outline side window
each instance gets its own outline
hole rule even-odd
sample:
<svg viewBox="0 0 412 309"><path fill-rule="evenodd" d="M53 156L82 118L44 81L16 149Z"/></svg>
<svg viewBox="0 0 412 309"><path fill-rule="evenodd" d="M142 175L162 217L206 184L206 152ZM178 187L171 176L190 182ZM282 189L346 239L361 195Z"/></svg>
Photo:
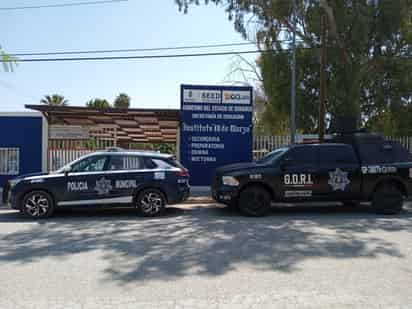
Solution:
<svg viewBox="0 0 412 309"><path fill-rule="evenodd" d="M157 158L153 158L152 161L156 164L157 168L162 169L171 169L175 168L174 166L165 160Z"/></svg>
<svg viewBox="0 0 412 309"><path fill-rule="evenodd" d="M157 168L157 165L155 163L152 158L145 156L144 158L143 156L144 166L145 168L149 169L153 169Z"/></svg>
<svg viewBox="0 0 412 309"><path fill-rule="evenodd" d="M143 168L142 165L142 161L140 157L139 156L125 155L112 155L108 166L108 170L138 170Z"/></svg>
<svg viewBox="0 0 412 309"><path fill-rule="evenodd" d="M321 164L329 164L333 165L340 164L348 164L357 163L357 159L353 149L347 146L323 146L325 147L320 147L319 152L320 150L319 156Z"/></svg>
<svg viewBox="0 0 412 309"><path fill-rule="evenodd" d="M171 169L178 168L184 170L186 169L181 164L181 163L176 160L172 157L158 158L160 157L145 157L144 159L145 167L149 169L157 169L155 168L162 169Z"/></svg>
<svg viewBox="0 0 412 309"><path fill-rule="evenodd" d="M71 170L73 172L85 172L102 171L104 170L106 162L107 162L107 157L105 156L92 156L78 162L72 165Z"/></svg>
<svg viewBox="0 0 412 309"><path fill-rule="evenodd" d="M290 161L291 166L316 166L317 164L317 147L311 146L300 146L290 149L283 157L289 161Z"/></svg>

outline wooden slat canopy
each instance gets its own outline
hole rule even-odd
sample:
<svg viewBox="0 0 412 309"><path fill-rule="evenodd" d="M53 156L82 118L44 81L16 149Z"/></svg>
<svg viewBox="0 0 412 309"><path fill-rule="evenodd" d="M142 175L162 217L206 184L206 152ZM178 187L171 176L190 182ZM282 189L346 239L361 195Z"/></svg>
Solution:
<svg viewBox="0 0 412 309"><path fill-rule="evenodd" d="M109 126L116 127L118 136L124 140L128 140L132 142L165 142L176 143L177 135L180 119L180 110L176 109L130 109L112 108L100 109L78 106L61 106L39 105L25 105L26 108L42 112L48 121L49 125L77 125L90 127L97 126Z"/></svg>

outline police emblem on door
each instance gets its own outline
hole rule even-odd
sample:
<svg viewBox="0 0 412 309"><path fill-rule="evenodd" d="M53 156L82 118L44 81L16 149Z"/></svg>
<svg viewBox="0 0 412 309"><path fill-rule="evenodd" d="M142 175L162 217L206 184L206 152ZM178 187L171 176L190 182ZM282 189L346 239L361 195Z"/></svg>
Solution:
<svg viewBox="0 0 412 309"><path fill-rule="evenodd" d="M329 172L329 179L328 184L332 187L333 191L341 190L344 191L347 185L350 184L350 180L348 178L348 172L343 171L338 168L336 168L336 170L332 172Z"/></svg>
<svg viewBox="0 0 412 309"><path fill-rule="evenodd" d="M112 190L112 185L110 180L103 177L96 181L95 191L96 190L98 194L98 195L102 195L107 194Z"/></svg>

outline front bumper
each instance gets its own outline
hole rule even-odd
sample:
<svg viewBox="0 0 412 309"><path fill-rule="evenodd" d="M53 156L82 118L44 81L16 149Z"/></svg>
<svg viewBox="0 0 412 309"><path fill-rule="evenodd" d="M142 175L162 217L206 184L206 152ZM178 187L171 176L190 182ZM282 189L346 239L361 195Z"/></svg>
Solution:
<svg viewBox="0 0 412 309"><path fill-rule="evenodd" d="M10 186L8 182L7 182L5 186L3 187L2 194L2 203L6 205L9 204L11 195L10 193L11 189L10 191Z"/></svg>
<svg viewBox="0 0 412 309"><path fill-rule="evenodd" d="M12 188L9 187L11 186L7 183L3 188L2 196L2 200L3 206L8 206L14 209L19 209L17 204L17 200L15 195L13 192Z"/></svg>
<svg viewBox="0 0 412 309"><path fill-rule="evenodd" d="M222 203L228 205L236 203L238 198L238 187L226 186L223 185L217 188L212 188L212 195L213 199L220 203Z"/></svg>

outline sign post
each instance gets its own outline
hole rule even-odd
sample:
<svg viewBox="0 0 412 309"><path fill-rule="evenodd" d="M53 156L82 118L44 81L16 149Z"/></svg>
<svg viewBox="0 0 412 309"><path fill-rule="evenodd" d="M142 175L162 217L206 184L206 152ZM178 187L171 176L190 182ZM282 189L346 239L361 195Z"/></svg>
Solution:
<svg viewBox="0 0 412 309"><path fill-rule="evenodd" d="M191 174L191 186L210 186L213 180L213 173L217 167L228 164L252 161L253 126L252 122L253 106L253 87L211 86L181 85L181 112L182 116L180 130L180 159L184 166L188 168Z"/></svg>

